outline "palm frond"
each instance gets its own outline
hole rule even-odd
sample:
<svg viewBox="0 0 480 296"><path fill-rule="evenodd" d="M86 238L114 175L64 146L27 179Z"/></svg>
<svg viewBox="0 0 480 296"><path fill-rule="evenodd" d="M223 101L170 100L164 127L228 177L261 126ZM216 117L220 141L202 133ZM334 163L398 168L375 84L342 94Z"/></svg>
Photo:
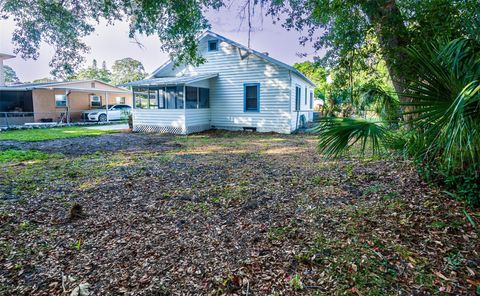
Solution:
<svg viewBox="0 0 480 296"><path fill-rule="evenodd" d="M406 51L414 62L412 66L418 76L412 79L403 95L410 98L411 102L403 104L410 107L408 112L403 113L413 115L409 122L421 135L425 144L424 148L415 150L416 156L447 166L451 170L461 170L467 167L480 167L480 75L480 44L472 40L461 38L444 45L421 48L411 48Z"/></svg>
<svg viewBox="0 0 480 296"><path fill-rule="evenodd" d="M363 154L370 147L372 154L378 154L385 150L385 144L391 136L389 131L384 123L360 118L323 118L319 120L318 125L311 130L319 136L319 141L318 145L319 151L329 157L338 157L345 153L346 151L357 143L360 143L360 148Z"/></svg>

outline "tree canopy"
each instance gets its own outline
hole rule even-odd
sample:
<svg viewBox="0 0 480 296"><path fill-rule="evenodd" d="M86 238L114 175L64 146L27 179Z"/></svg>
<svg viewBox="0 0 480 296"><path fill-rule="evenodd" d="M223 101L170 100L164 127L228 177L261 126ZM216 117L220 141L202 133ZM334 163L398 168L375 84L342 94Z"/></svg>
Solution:
<svg viewBox="0 0 480 296"><path fill-rule="evenodd" d="M5 78L5 82L10 83L15 82L19 82L19 80L15 71L14 70L14 69L7 65L3 65L4 76Z"/></svg>
<svg viewBox="0 0 480 296"><path fill-rule="evenodd" d="M301 38L300 43L312 42L316 49L327 48L327 54L321 61L328 67L351 64L353 59L365 61L374 60L379 57L386 61L386 66L398 92L402 90L401 84L405 79L405 73L409 71L407 57L403 50L406 46L413 45L436 39L450 39L462 36L479 38L480 9L477 0L366 0L360 1L346 0L253 0L254 5L262 5L266 14L283 23L284 28L309 32ZM16 48L15 52L25 58L37 58L41 41L46 42L54 47L56 53L50 63L54 76L61 77L72 75L84 59L82 55L88 51L88 47L81 39L94 31L94 25L103 19L112 24L116 21L127 21L130 26L129 36L135 38L136 34L157 35L162 41L162 49L169 52L175 62L197 65L204 61L197 53L196 35L210 26L204 15L207 9L217 9L226 4L226 0L208 0L114 1L70 0L61 1L5 0L0 3L0 16L4 18L12 18L17 26L12 37Z"/></svg>
<svg viewBox="0 0 480 296"><path fill-rule="evenodd" d="M103 19L111 25L116 21L127 21L130 27L129 36L134 39L136 34L157 35L162 41L162 49L169 52L174 60L179 63L199 64L202 60L197 54L196 34L209 26L202 12L207 8L218 8L223 4L221 0L183 0L137 1L132 0L116 1L70 0L61 1L12 0L2 0L0 4L0 18L10 18L15 22L16 28L13 33L14 52L24 58L38 58L42 41L52 46L55 52L50 64L53 76L64 78L73 74L84 60L83 56L89 49L82 38L94 32L94 25Z"/></svg>
<svg viewBox="0 0 480 296"><path fill-rule="evenodd" d="M146 77L146 73L143 64L139 61L128 57L115 61L112 67L112 83L116 85L129 82L143 79Z"/></svg>
<svg viewBox="0 0 480 296"><path fill-rule="evenodd" d="M293 66L312 80L316 84L315 93L315 97L318 98L324 99L325 97L327 85L327 72L324 67L323 67L318 63L313 62L309 61L304 61L306 62L298 63L294 64Z"/></svg>
<svg viewBox="0 0 480 296"><path fill-rule="evenodd" d="M480 7L477 0L367 0L361 1L345 0L330 0L274 1L261 0L262 4L267 6L268 14L275 16L287 29L304 30L309 32L301 39L301 43L312 42L316 49L326 48L327 52L325 56L321 61L330 68L351 64L354 59L362 62L373 61L379 61L378 57L385 60L387 68L397 91L401 92L403 83L409 70L408 57L404 52L406 46L418 45L438 39L450 40L463 36L478 37ZM283 15L287 17L282 20Z"/></svg>
<svg viewBox="0 0 480 296"><path fill-rule="evenodd" d="M81 69L75 74L69 77L69 79L77 79L81 80L94 79L100 80L106 82L111 82L111 73L108 69L104 60L102 63L102 67L100 69L97 64L97 61L94 59L91 66Z"/></svg>

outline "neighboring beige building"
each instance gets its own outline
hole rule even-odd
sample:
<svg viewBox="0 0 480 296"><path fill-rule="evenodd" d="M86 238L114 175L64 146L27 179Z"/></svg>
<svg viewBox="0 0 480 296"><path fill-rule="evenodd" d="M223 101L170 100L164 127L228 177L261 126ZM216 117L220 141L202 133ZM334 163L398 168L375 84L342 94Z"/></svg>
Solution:
<svg viewBox="0 0 480 296"><path fill-rule="evenodd" d="M58 121L62 119L68 111L70 121L79 121L83 110L98 109L105 105L124 104L131 106L133 104L131 91L121 88L96 80L85 80L83 81L55 82L24 84L0 87L0 112L7 112L11 115L17 112L25 116L26 112L33 113L33 121Z"/></svg>

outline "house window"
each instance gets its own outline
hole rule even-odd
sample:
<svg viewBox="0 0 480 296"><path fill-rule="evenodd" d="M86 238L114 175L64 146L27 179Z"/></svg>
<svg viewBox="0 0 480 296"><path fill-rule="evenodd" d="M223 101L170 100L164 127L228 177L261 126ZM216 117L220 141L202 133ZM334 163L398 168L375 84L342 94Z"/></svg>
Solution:
<svg viewBox="0 0 480 296"><path fill-rule="evenodd" d="M55 106L58 107L67 107L67 95L55 95Z"/></svg>
<svg viewBox="0 0 480 296"><path fill-rule="evenodd" d="M91 88L95 88L95 82L91 82Z"/></svg>
<svg viewBox="0 0 480 296"><path fill-rule="evenodd" d="M208 43L208 51L217 51L218 49L218 40L209 40Z"/></svg>
<svg viewBox="0 0 480 296"><path fill-rule="evenodd" d="M295 103L295 111L299 111L300 109L301 92L301 88L298 86L296 86Z"/></svg>
<svg viewBox="0 0 480 296"><path fill-rule="evenodd" d="M244 107L244 111L247 112L259 112L260 90L260 84L258 83L253 83L249 84L245 84L244 87L244 101L245 99Z"/></svg>
<svg viewBox="0 0 480 296"><path fill-rule="evenodd" d="M101 107L102 105L101 101L101 97L96 95L91 95L90 98L90 103L91 107Z"/></svg>
<svg viewBox="0 0 480 296"><path fill-rule="evenodd" d="M305 87L305 91L304 104L307 105L307 98L308 94L307 87Z"/></svg>
<svg viewBox="0 0 480 296"><path fill-rule="evenodd" d="M209 108L209 89L207 88L202 88L192 87L186 86L186 108L188 109Z"/></svg>
<svg viewBox="0 0 480 296"><path fill-rule="evenodd" d="M310 109L313 110L313 92L310 92Z"/></svg>
<svg viewBox="0 0 480 296"><path fill-rule="evenodd" d="M116 97L116 104L125 104L126 100L126 98L124 97Z"/></svg>

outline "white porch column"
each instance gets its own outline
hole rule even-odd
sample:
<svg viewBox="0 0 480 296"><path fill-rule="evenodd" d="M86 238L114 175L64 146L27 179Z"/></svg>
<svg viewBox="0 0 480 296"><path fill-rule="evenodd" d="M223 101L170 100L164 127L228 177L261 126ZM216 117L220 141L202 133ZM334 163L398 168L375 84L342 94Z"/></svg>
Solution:
<svg viewBox="0 0 480 296"><path fill-rule="evenodd" d="M70 112L69 96L68 98L70 91L67 89L65 89L66 106L66 110L65 114L66 118L66 123L69 124L70 122L70 114L69 110Z"/></svg>

